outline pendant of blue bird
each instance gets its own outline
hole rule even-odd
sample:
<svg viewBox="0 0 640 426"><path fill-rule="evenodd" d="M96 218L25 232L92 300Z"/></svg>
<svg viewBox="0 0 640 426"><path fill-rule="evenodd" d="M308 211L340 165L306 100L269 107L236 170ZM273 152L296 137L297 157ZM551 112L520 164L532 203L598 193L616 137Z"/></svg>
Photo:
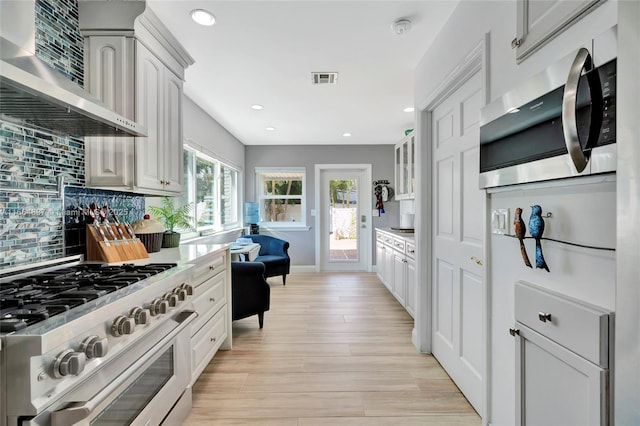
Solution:
<svg viewBox="0 0 640 426"><path fill-rule="evenodd" d="M532 211L529 223L529 231L531 235L535 240L536 245L535 250L536 268L544 269L549 273L549 269L544 258L542 250L541 241L545 227L544 219L542 217L542 208L538 205L532 206Z"/></svg>
<svg viewBox="0 0 640 426"><path fill-rule="evenodd" d="M532 267L524 244L524 240L526 232L526 227L521 215L522 215L522 209L518 207L515 211L515 216L513 224L514 228L514 232L519 241L521 255L525 265L532 269Z"/></svg>

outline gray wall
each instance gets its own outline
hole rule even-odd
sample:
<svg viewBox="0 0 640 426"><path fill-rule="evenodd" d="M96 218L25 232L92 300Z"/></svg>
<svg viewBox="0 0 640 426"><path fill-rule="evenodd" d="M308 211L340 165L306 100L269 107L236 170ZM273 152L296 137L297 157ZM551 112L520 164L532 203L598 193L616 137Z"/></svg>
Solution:
<svg viewBox="0 0 640 426"><path fill-rule="evenodd" d="M273 231L264 233L276 236L290 242L290 253L292 265L303 266L315 265L315 251L318 244L315 240L314 218L310 214L310 209L316 209L315 202L316 191L315 164L372 164L372 180L388 179L391 183L391 187L395 189L394 174L394 145L333 145L291 146L287 145L269 146L246 146L245 157L245 200L250 201L256 200L255 185L255 167L306 167L306 223L312 228L307 231ZM397 200L393 199L384 204L386 213L380 217L374 217L372 231L376 227L397 226L399 206ZM372 260L375 255L372 245ZM372 182L369 190L373 191ZM371 241L375 241L373 233ZM375 204L369 207L374 209Z"/></svg>
<svg viewBox="0 0 640 426"><path fill-rule="evenodd" d="M184 96L183 126L184 140L188 144L213 157L243 170L244 163L245 147L243 144L189 98Z"/></svg>

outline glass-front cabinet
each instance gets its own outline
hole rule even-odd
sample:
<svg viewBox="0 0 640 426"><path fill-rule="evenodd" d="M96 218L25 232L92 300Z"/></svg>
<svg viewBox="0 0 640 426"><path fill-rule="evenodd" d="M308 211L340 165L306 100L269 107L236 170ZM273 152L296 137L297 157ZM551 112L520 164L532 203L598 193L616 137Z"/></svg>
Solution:
<svg viewBox="0 0 640 426"><path fill-rule="evenodd" d="M395 183L396 191L395 196L397 200L406 199L413 199L415 195L415 153L414 139L415 132L412 131L403 138L395 147Z"/></svg>

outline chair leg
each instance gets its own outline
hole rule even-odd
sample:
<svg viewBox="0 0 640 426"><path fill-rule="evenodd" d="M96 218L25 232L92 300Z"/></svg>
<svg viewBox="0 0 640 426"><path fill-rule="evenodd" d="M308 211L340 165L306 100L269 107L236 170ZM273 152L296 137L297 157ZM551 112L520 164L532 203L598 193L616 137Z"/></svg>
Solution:
<svg viewBox="0 0 640 426"><path fill-rule="evenodd" d="M258 313L259 324L259 328L261 329L263 328L264 318L264 312L260 312L262 313Z"/></svg>
<svg viewBox="0 0 640 426"><path fill-rule="evenodd" d="M283 285L286 285L286 274L283 274Z"/></svg>

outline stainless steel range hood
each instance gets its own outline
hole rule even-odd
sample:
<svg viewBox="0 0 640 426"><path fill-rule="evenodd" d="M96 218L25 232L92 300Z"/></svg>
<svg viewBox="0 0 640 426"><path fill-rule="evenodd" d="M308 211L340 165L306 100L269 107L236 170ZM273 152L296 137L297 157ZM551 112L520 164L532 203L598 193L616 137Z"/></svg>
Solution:
<svg viewBox="0 0 640 426"><path fill-rule="evenodd" d="M31 53L3 37L0 37L0 118L6 121L40 129L61 135L80 136L147 136L147 129L139 124L116 113L86 91L60 74Z"/></svg>

